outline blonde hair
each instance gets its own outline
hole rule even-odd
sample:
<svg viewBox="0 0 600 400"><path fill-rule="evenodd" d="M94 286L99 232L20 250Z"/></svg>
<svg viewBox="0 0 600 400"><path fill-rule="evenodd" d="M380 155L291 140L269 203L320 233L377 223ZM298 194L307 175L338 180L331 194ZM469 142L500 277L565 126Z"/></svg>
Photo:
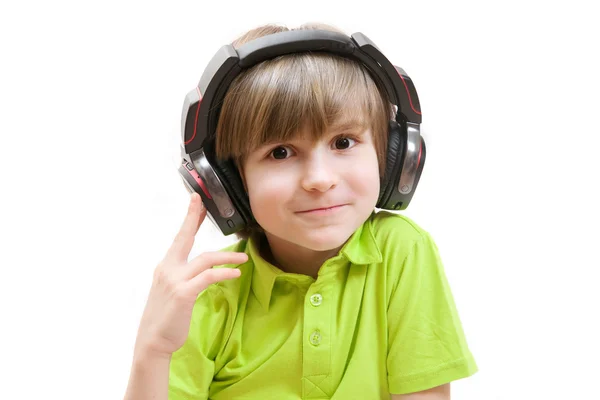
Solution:
<svg viewBox="0 0 600 400"><path fill-rule="evenodd" d="M216 156L221 159L232 159L243 177L242 165L245 156L266 143L290 141L302 130L306 130L315 141L329 130L340 128L348 124L354 127L370 128L379 163L380 176L385 170L388 127L388 120L393 119L394 109L383 88L379 88L366 69L358 62L327 53L314 52L284 55L260 63L243 72L233 80L224 98L216 131ZM286 26L266 25L249 31L234 41L232 45L236 48L259 37L290 30ZM345 33L331 26L312 22L291 30L317 29ZM257 223L252 223L248 228L238 233L238 237L247 238L251 232L262 231Z"/></svg>

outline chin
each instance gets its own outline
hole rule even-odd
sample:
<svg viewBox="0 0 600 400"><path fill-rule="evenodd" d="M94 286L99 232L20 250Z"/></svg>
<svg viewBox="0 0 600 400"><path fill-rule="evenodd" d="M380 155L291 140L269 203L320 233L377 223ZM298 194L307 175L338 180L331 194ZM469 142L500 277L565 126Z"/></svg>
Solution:
<svg viewBox="0 0 600 400"><path fill-rule="evenodd" d="M336 226L332 226L327 228L317 229L313 229L293 235L288 234L283 237L283 239L295 244L314 251L327 251L339 248L344 245L347 240L351 237L355 230L356 229L351 227L343 228Z"/></svg>

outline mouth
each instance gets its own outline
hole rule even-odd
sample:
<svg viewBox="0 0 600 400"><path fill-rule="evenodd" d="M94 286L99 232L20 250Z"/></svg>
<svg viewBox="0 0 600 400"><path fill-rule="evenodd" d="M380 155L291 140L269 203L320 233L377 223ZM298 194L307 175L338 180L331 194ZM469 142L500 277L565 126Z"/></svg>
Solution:
<svg viewBox="0 0 600 400"><path fill-rule="evenodd" d="M324 214L337 211L340 210L348 204L338 204L340 205L336 205L327 207L317 208L300 211L297 212L297 214Z"/></svg>

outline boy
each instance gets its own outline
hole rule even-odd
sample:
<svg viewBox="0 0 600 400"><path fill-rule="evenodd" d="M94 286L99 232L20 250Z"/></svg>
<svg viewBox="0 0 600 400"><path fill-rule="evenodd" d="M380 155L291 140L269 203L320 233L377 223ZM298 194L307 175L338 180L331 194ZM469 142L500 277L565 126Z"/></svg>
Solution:
<svg viewBox="0 0 600 400"><path fill-rule="evenodd" d="M396 112L390 101L394 94L360 62L325 52L293 51L289 54L266 59L238 74L228 86L214 124L214 135L204 138L196 160L184 160L184 182L193 192L187 217L165 259L158 265L139 329L126 399L423 399L450 399L449 382L475 374L477 368L467 345L435 244L429 234L405 216L374 210L388 194L390 175L401 174L393 152L403 147L396 136ZM222 252L205 253L187 263L194 236L207 213L195 191L201 194L214 222L226 233L235 230L244 239ZM277 33L288 29L267 25L249 32L233 44L240 53L252 53L256 38L264 37L279 46ZM184 144L192 146L201 117L200 102L209 102L217 72L196 100L197 108L184 109L184 121L193 121L193 129L184 139ZM419 173L409 181L402 174L392 186L413 193ZM302 26L326 38L329 26ZM416 98L411 100L411 108L420 115ZM219 68L227 65L228 55ZM232 160L230 165L217 160ZM415 160L422 161L418 151Z"/></svg>

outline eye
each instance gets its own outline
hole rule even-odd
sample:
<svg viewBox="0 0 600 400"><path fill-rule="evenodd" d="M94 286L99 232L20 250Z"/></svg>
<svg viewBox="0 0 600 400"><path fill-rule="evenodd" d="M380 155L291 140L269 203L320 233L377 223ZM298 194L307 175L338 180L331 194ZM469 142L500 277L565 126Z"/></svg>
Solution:
<svg viewBox="0 0 600 400"><path fill-rule="evenodd" d="M335 141L335 148L339 150L349 149L347 148L353 147L356 142L354 139L347 137L338 137Z"/></svg>
<svg viewBox="0 0 600 400"><path fill-rule="evenodd" d="M275 159L280 160L288 158L290 156L291 152L287 147L283 146L279 146L275 148L270 152L270 157L271 157Z"/></svg>

